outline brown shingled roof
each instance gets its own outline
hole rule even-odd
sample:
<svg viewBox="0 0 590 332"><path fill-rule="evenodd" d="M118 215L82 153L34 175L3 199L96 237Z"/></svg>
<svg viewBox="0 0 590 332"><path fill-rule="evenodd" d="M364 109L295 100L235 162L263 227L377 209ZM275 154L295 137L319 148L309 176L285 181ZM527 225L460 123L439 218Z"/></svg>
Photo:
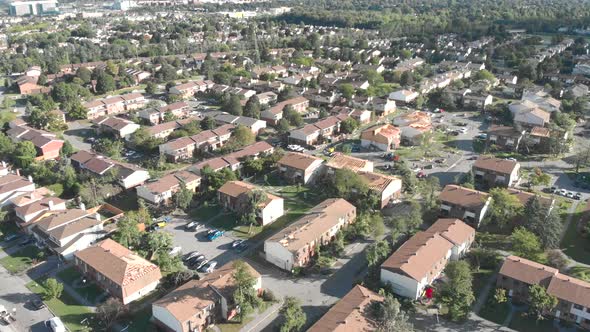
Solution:
<svg viewBox="0 0 590 332"><path fill-rule="evenodd" d="M408 240L385 261L381 266L381 268L397 273L403 274L415 280L420 281L427 276L432 270L436 263L442 260L454 245L437 233L418 232Z"/></svg>
<svg viewBox="0 0 590 332"><path fill-rule="evenodd" d="M122 288L122 295L126 297L161 279L160 269L154 264L139 256L111 239L107 239L99 243L95 246L76 252L75 256L82 261Z"/></svg>
<svg viewBox="0 0 590 332"><path fill-rule="evenodd" d="M337 153L326 163L326 167L327 166L340 169L344 168L354 171L352 172L363 171L368 171L372 172L373 168L373 162L366 160L345 155L341 153Z"/></svg>
<svg viewBox="0 0 590 332"><path fill-rule="evenodd" d="M590 308L590 283L574 278L561 274L557 274L551 278L547 291L550 294L555 296L559 299L586 307L586 308Z"/></svg>
<svg viewBox="0 0 590 332"><path fill-rule="evenodd" d="M315 162L319 160L322 161L322 159L314 156L301 153L290 152L285 155L277 162L279 165L283 165L302 170L305 170L309 167Z"/></svg>
<svg viewBox="0 0 590 332"><path fill-rule="evenodd" d="M455 245L460 245L464 243L472 241L475 235L475 229L466 224L462 221L458 219L446 218L439 219L431 226L425 231L428 233L439 233L441 236Z"/></svg>
<svg viewBox="0 0 590 332"><path fill-rule="evenodd" d="M368 315L369 307L373 302L383 302L383 297L360 285L356 285L339 301L310 328L307 332L340 332L357 331L355 332L375 331L377 327L375 321Z"/></svg>
<svg viewBox="0 0 590 332"><path fill-rule="evenodd" d="M557 269L540 264L517 256L510 256L506 258L498 274L532 285L535 284L544 284L545 286L549 283L549 279L558 273Z"/></svg>
<svg viewBox="0 0 590 332"><path fill-rule="evenodd" d="M472 189L467 188L455 185L447 185L439 195L439 200L444 202L448 202L458 206L468 207L473 208L483 207L483 206L489 197L489 194Z"/></svg>
<svg viewBox="0 0 590 332"><path fill-rule="evenodd" d="M490 170L498 173L507 174L511 174L517 166L519 162L505 159L502 159L491 156L481 156L474 162L473 166L481 169Z"/></svg>

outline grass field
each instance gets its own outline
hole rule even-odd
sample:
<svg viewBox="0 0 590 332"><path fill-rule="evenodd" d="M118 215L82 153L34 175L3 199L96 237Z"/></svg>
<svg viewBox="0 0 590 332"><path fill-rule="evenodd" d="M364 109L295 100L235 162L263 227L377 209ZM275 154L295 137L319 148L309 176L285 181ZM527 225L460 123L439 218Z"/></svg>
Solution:
<svg viewBox="0 0 590 332"><path fill-rule="evenodd" d="M36 247L31 245L24 248L10 255L0 259L0 264L10 272L14 274L22 272L26 270L31 267L34 261L38 256L41 251Z"/></svg>
<svg viewBox="0 0 590 332"><path fill-rule="evenodd" d="M85 286L81 287L76 287L80 285L80 280L82 277L80 273L73 267L70 267L61 271L57 275L63 282L68 284L72 286L76 291L79 294L87 300L92 303L96 303L96 301L100 296L103 292L94 282L88 281Z"/></svg>
<svg viewBox="0 0 590 332"><path fill-rule="evenodd" d="M60 297L45 301L47 305L55 315L59 316L60 318L70 331L95 331L99 330L94 321L93 320L93 313L85 306L79 304L74 298L70 296L64 291ZM44 291L44 288L42 284L45 280L40 280L36 281L32 281L25 286L33 292L42 296Z"/></svg>
<svg viewBox="0 0 590 332"><path fill-rule="evenodd" d="M590 264L590 239L585 238L578 229L578 225L581 219L583 208L584 210L585 204L580 202L577 207L574 216L566 231L561 243L561 247L566 255L581 263Z"/></svg>

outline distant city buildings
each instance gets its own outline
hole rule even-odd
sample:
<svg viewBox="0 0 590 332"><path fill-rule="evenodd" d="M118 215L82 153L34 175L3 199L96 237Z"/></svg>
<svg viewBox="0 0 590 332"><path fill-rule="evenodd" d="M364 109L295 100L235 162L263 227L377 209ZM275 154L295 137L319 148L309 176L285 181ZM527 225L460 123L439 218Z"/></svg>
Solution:
<svg viewBox="0 0 590 332"><path fill-rule="evenodd" d="M35 16L56 14L59 12L56 0L38 0L36 1L14 1L9 4L9 16Z"/></svg>

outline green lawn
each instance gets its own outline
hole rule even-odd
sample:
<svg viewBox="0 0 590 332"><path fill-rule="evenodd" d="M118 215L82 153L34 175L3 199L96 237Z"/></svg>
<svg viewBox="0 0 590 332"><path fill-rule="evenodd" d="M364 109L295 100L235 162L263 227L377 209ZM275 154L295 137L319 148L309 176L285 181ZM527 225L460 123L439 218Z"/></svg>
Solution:
<svg viewBox="0 0 590 332"><path fill-rule="evenodd" d="M492 303L488 303L479 311L479 316L495 323L499 324L503 324L510 310L510 306L508 303L498 304Z"/></svg>
<svg viewBox="0 0 590 332"><path fill-rule="evenodd" d="M70 331L95 331L100 330L93 326L93 313L85 306L81 305L64 291L60 297L52 300L44 301L55 315L59 316ZM43 280L36 281L32 281L25 286L33 292L42 296L44 289L42 285Z"/></svg>
<svg viewBox="0 0 590 332"><path fill-rule="evenodd" d="M201 222L205 222L208 221L221 212L221 207L216 203L208 203L207 206L203 205L198 208L191 210L189 214L193 218Z"/></svg>
<svg viewBox="0 0 590 332"><path fill-rule="evenodd" d="M587 264L590 264L590 239L583 237L578 229L578 227L585 204L580 202L577 207L575 214L565 233L564 237L561 243L561 247L566 255L579 262Z"/></svg>
<svg viewBox="0 0 590 332"><path fill-rule="evenodd" d="M589 267L581 266L575 266L570 269L567 273L569 275L576 278L590 282L590 269Z"/></svg>
<svg viewBox="0 0 590 332"><path fill-rule="evenodd" d="M527 312L518 312L514 314L514 315L509 325L509 327L515 330L523 332L557 332L560 330L555 327L553 319L549 318L540 321L536 321L534 318L527 316ZM578 329L573 326L568 331L583 331Z"/></svg>
<svg viewBox="0 0 590 332"><path fill-rule="evenodd" d="M477 271L472 271L473 281L472 285L474 293L478 297L482 295L480 293L482 289L486 284L488 280L494 272L493 270L487 269L481 269L481 268Z"/></svg>
<svg viewBox="0 0 590 332"><path fill-rule="evenodd" d="M221 324L216 324L217 327L223 332L239 332L242 328L243 326L247 324L251 321L256 317L256 314L252 314L251 315L247 317L241 322L229 322ZM264 312L270 305L270 303L266 302L262 302L262 305L258 308L257 313L258 314L260 314Z"/></svg>
<svg viewBox="0 0 590 332"><path fill-rule="evenodd" d="M80 279L82 278L81 274L73 267L70 267L61 271L57 275L63 282L68 284L72 286L76 291L79 294L90 302L95 303L100 296L103 292L103 290L97 286L94 282L88 281L84 287L75 287L81 284Z"/></svg>
<svg viewBox="0 0 590 332"><path fill-rule="evenodd" d="M10 255L0 259L0 264L10 272L14 274L22 272L26 270L31 267L34 261L38 256L41 251L35 246L31 245L24 248Z"/></svg>
<svg viewBox="0 0 590 332"><path fill-rule="evenodd" d="M152 314L151 310L151 306L146 306L145 308L131 315L129 325L128 332L156 332L157 328L150 321ZM122 323L123 327L128 323Z"/></svg>

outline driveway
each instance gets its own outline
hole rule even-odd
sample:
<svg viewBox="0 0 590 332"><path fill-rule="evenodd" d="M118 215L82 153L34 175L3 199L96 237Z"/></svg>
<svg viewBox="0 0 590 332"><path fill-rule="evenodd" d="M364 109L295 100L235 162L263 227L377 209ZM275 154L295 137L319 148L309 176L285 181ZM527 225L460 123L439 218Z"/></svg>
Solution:
<svg viewBox="0 0 590 332"><path fill-rule="evenodd" d="M95 135L90 123L86 123L78 121L68 122L68 130L64 131L63 135L66 140L71 143L74 148L78 150L84 150L91 151L91 145L84 142L84 138L89 136L93 136Z"/></svg>
<svg viewBox="0 0 590 332"><path fill-rule="evenodd" d="M26 275L20 276L11 275L0 265L0 304L4 306L9 311L15 311L16 322L14 322L9 326L4 326L0 325L0 331L47 331L43 322L53 316L50 311L46 308L39 310L34 310L30 305L31 301L39 298L24 286L31 280Z"/></svg>
<svg viewBox="0 0 590 332"><path fill-rule="evenodd" d="M162 229L173 234L173 240L174 246L182 246L182 253L187 253L193 251L197 251L206 256L207 260L214 260L218 262L218 267L241 256L241 254L231 248L231 244L236 238L227 233L213 241L209 241L206 237L208 228L203 228L197 232L191 231L186 231L184 227L189 219L175 217Z"/></svg>

